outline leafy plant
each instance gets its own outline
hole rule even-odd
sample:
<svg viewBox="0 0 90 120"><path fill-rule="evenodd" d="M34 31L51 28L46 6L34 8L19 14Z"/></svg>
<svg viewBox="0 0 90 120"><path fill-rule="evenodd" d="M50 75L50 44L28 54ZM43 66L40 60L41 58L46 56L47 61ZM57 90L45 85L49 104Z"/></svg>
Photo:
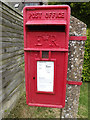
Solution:
<svg viewBox="0 0 90 120"><path fill-rule="evenodd" d="M88 29L87 32L87 41L85 43L85 51L84 58L83 69L82 73L83 81L90 81L90 29Z"/></svg>

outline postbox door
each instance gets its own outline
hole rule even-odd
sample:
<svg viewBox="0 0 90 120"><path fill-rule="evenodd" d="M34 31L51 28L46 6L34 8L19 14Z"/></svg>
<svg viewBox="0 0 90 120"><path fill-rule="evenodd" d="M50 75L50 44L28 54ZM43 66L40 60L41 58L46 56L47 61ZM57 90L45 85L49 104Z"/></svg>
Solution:
<svg viewBox="0 0 90 120"><path fill-rule="evenodd" d="M48 58L41 58L41 54L43 54L44 53L39 51L37 52L33 51L35 52L27 52L28 56L27 60L28 62L28 78L29 84L28 82L29 90L29 103L45 104L49 104L54 105L52 104L60 105L64 106L65 100L65 85L66 85L65 81L66 81L64 76L65 74L65 68L66 64L65 63L66 58L66 53L64 52L49 52L48 50L48 57L50 57L50 59ZM48 74L48 78L46 77ZM40 77L40 79L37 78ZM50 81L52 83L49 83ZM50 68L45 68L48 67ZM39 70L42 69L41 71ZM48 72L50 73L45 73ZM48 81L49 79L49 82ZM39 83L40 82L42 83Z"/></svg>

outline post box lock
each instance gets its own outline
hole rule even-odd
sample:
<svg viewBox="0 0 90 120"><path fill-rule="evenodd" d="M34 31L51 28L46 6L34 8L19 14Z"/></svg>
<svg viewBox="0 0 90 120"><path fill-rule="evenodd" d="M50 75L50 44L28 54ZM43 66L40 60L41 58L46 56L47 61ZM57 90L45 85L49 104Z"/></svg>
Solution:
<svg viewBox="0 0 90 120"><path fill-rule="evenodd" d="M35 77L32 78L35 80Z"/></svg>
<svg viewBox="0 0 90 120"><path fill-rule="evenodd" d="M24 51L25 57L25 72L26 92L26 96L27 104L31 106L53 107L59 108L63 108L65 105L66 88L67 80L66 82L67 76L67 72L68 54L68 50L69 34L70 14L70 10L69 6L65 5L61 6L51 6L47 5L49 6L35 6L25 7L23 12L24 18L24 47L25 53Z"/></svg>

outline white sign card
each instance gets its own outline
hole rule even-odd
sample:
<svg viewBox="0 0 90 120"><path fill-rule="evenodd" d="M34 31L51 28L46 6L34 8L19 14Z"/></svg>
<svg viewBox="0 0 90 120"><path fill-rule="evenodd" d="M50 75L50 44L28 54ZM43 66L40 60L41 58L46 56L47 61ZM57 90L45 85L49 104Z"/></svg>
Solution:
<svg viewBox="0 0 90 120"><path fill-rule="evenodd" d="M37 61L37 91L52 92L53 92L54 80L54 62L52 61Z"/></svg>

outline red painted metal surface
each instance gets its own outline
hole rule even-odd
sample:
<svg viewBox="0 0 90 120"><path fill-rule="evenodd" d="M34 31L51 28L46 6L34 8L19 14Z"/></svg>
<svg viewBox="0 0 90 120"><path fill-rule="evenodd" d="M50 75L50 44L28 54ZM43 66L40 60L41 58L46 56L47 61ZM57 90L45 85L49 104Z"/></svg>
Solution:
<svg viewBox="0 0 90 120"><path fill-rule="evenodd" d="M67 84L78 85L82 85L82 82L74 81L67 81Z"/></svg>
<svg viewBox="0 0 90 120"><path fill-rule="evenodd" d="M87 40L87 36L69 36L69 40Z"/></svg>
<svg viewBox="0 0 90 120"><path fill-rule="evenodd" d="M62 108L65 106L66 86L67 80L66 82L67 76L67 72L68 56L68 52L69 34L70 14L70 10L69 6L65 5L61 6L51 6L47 5L49 6L37 6L25 7L23 12L24 20L24 44L25 64L25 73L26 93L26 100L28 105L32 106L51 107L58 108ZM44 62L46 61L53 62L54 64L54 68L53 91L38 91L37 88L37 64L38 60L40 63L40 61ZM43 58L42 53L43 55L43 51L48 51L48 58Z"/></svg>
<svg viewBox="0 0 90 120"><path fill-rule="evenodd" d="M50 49L44 48L45 49L41 48L39 49L37 48L24 48L25 51L64 51L68 52L68 49L60 48L56 49L52 48L54 49Z"/></svg>
<svg viewBox="0 0 90 120"><path fill-rule="evenodd" d="M43 25L66 25L66 21L65 20L61 20L60 23L56 23L56 21L52 21L52 23L50 23L46 21L42 21L42 26ZM25 24L28 25L40 25L41 23L39 21L35 24L34 21L29 21Z"/></svg>

